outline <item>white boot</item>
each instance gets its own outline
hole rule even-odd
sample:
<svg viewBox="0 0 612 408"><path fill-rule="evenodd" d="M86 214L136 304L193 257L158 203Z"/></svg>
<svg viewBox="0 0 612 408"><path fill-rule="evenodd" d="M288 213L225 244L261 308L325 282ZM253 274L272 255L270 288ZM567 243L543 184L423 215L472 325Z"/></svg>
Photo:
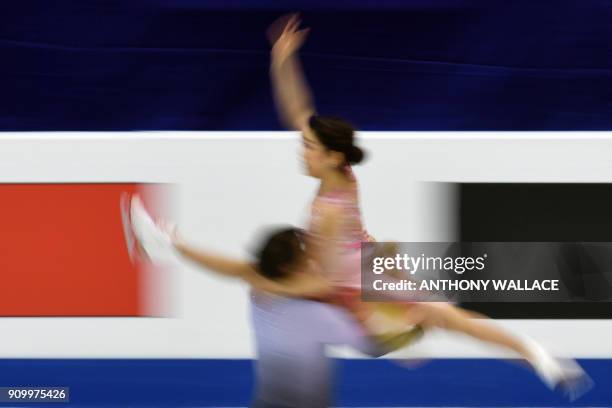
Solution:
<svg viewBox="0 0 612 408"><path fill-rule="evenodd" d="M157 226L145 208L141 200L138 196L133 196L131 200L130 213L132 227L135 235L143 249L152 262L160 264L169 264L177 260L177 252L172 243L170 236L164 231Z"/></svg>
<svg viewBox="0 0 612 408"><path fill-rule="evenodd" d="M529 361L538 375L547 386L552 390L558 390L564 393L572 401L578 398L590 390L593 386L593 382L576 361L569 359L563 360L554 358L547 350L538 343L532 339L526 338L525 343L532 357Z"/></svg>

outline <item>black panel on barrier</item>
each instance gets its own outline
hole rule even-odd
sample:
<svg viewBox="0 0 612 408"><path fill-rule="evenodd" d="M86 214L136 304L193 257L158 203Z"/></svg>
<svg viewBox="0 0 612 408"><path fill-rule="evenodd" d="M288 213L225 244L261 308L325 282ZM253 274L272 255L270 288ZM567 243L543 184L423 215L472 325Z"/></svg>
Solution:
<svg viewBox="0 0 612 408"><path fill-rule="evenodd" d="M566 319L570 318L591 319L612 318L612 303L602 300L601 289L612 284L610 273L612 266L608 257L597 253L596 242L612 242L612 184L538 183L465 183L460 185L459 214L460 240L468 242L559 242L559 262L565 270L565 276L572 281L578 302L554 303L463 303L462 306L496 318L547 319ZM602 284L596 285L585 284L594 279Z"/></svg>

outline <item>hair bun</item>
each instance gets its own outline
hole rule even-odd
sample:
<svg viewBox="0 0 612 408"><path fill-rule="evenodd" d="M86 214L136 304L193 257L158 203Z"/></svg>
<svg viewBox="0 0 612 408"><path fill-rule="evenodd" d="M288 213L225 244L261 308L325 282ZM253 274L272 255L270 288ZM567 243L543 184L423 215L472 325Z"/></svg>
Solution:
<svg viewBox="0 0 612 408"><path fill-rule="evenodd" d="M357 164L361 162L363 160L365 155L362 149L356 146L352 146L348 153L346 154L346 158L349 163L352 164Z"/></svg>
<svg viewBox="0 0 612 408"><path fill-rule="evenodd" d="M309 119L309 126L323 146L329 150L343 153L346 160L349 164L359 164L364 158L364 153L362 149L354 145L354 134L355 130L351 124L339 118L313 115Z"/></svg>

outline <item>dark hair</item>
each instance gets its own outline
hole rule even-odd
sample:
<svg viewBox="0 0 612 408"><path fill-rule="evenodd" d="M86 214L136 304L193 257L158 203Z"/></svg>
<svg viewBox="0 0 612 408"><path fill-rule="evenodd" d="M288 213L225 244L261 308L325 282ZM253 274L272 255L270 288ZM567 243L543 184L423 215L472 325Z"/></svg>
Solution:
<svg viewBox="0 0 612 408"><path fill-rule="evenodd" d="M338 152L343 153L346 159L349 164L359 164L364 158L364 153L362 149L354 145L354 137L355 129L351 124L342 119L334 117L329 117L314 115L310 117L308 124L319 140L327 149Z"/></svg>
<svg viewBox="0 0 612 408"><path fill-rule="evenodd" d="M269 279L279 279L285 277L288 273L287 268L294 264L303 256L304 250L303 233L300 229L293 227L286 227L282 228L278 228L268 234L256 254L257 260L257 268L259 273Z"/></svg>

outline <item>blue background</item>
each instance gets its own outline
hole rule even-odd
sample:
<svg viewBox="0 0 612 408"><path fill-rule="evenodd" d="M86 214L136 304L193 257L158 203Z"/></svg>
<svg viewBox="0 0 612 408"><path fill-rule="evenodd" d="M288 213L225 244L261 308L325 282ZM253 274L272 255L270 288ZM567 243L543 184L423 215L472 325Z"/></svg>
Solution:
<svg viewBox="0 0 612 408"><path fill-rule="evenodd" d="M580 360L597 384L596 389L571 404L562 394L550 392L540 380L524 367L515 362L511 364L497 360L477 359L439 359L412 370L383 360L340 360L337 367L339 376L336 391L337 406L348 407L414 406L419 407L554 407L577 406L581 407L610 406L612 394L608 379L612 367L611 360ZM4 386L70 386L70 405L98 407L106 406L183 407L248 406L253 389L252 360L138 360L130 359L88 360L76 359L72 360L0 360L0 383ZM57 407L57 404L34 404L40 406Z"/></svg>
<svg viewBox="0 0 612 408"><path fill-rule="evenodd" d="M0 14L1 90L0 130L131 130L135 129L196 130L280 130L272 104L268 75L269 49L264 32L268 25L283 12L302 11L304 24L313 29L302 54L320 113L344 116L363 130L591 130L612 129L612 2L605 0L558 0L320 1L271 1L121 0L41 1L28 0L2 3Z"/></svg>

